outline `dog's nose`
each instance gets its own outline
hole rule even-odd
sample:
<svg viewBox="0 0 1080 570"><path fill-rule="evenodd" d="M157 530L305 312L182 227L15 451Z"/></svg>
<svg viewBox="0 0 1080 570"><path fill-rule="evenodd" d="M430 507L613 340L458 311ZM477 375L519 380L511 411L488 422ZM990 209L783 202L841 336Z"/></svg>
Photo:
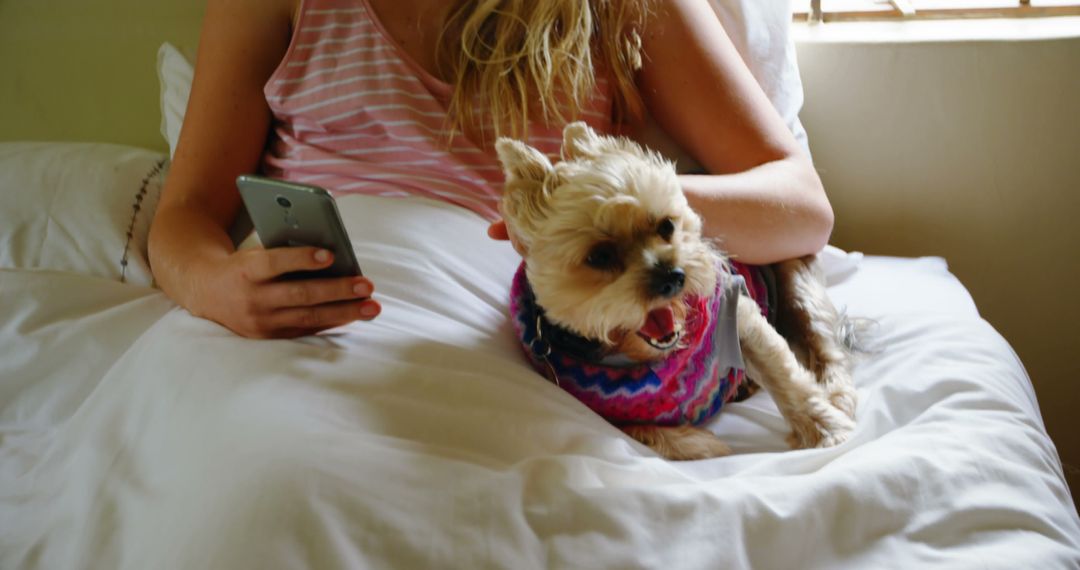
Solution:
<svg viewBox="0 0 1080 570"><path fill-rule="evenodd" d="M671 298L678 294L683 288L685 281L685 273L681 268L675 267L657 267L652 272L650 284L650 291L653 295L665 298Z"/></svg>

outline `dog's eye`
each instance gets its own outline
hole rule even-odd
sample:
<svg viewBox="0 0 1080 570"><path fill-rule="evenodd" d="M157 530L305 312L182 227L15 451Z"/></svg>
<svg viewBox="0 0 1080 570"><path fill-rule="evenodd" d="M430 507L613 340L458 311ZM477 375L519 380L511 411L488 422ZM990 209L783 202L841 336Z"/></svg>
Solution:
<svg viewBox="0 0 1080 570"><path fill-rule="evenodd" d="M600 270L609 270L615 268L619 262L617 249L613 243L600 243L593 247L586 258L585 263L592 268Z"/></svg>
<svg viewBox="0 0 1080 570"><path fill-rule="evenodd" d="M669 218L665 218L657 225L657 232L660 237L665 240L670 240L675 230L674 222Z"/></svg>

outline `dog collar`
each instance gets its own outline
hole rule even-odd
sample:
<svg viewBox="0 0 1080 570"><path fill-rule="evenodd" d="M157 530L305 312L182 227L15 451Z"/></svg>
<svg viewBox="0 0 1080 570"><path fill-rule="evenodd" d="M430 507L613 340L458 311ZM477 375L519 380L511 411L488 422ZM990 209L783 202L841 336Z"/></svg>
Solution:
<svg viewBox="0 0 1080 570"><path fill-rule="evenodd" d="M535 297L530 287L526 287L522 292L521 302L525 311L530 314L530 319L534 322L532 339L527 346L528 350L537 358L546 358L554 351L585 362L594 363L600 362L604 356L604 346L601 342L589 339L551 322L546 318L543 308L538 306L535 302Z"/></svg>

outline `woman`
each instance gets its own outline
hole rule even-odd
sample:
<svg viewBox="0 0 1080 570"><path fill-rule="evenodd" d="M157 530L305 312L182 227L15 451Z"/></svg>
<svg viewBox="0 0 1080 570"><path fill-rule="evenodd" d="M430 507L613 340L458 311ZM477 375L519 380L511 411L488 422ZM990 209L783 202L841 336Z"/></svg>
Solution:
<svg viewBox="0 0 1080 570"><path fill-rule="evenodd" d="M494 213L500 179L491 145L496 134L509 134L544 142L567 121L583 115L602 130L615 130L647 113L712 174L681 177L684 190L705 221L705 234L722 238L725 251L748 263L767 263L816 252L828 241L833 216L816 172L731 45L707 0L456 0L212 0L207 9L185 125L149 241L155 278L166 293L189 311L250 337L294 337L377 316L382 308L370 297L375 286L364 277L283 282L274 279L291 271L322 268L332 263L328 252L305 247L235 251L227 233L242 204L233 182L238 174L262 170L273 176L320 183L337 192L423 195L461 204L494 221L489 234L500 239L508 236Z"/></svg>

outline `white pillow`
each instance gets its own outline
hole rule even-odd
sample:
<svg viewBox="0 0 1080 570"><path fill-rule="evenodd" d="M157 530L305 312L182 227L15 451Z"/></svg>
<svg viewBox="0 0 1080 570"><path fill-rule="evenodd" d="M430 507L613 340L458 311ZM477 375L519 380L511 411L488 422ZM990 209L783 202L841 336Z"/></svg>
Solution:
<svg viewBox="0 0 1080 570"><path fill-rule="evenodd" d="M794 41L790 31L792 19L792 0L709 0L738 52L806 153L810 153L806 133L798 116L803 103L803 88L797 62ZM171 153L175 148L187 103L193 72L192 66L174 46L165 42L158 51L158 71L161 84L162 133L169 145ZM639 137L647 144L669 155L678 155L680 168L691 160L651 124Z"/></svg>
<svg viewBox="0 0 1080 570"><path fill-rule="evenodd" d="M148 286L152 285L146 246L150 223L163 185L166 158L163 154L133 147L99 143L0 142L0 269L43 269L81 273Z"/></svg>
<svg viewBox="0 0 1080 570"><path fill-rule="evenodd" d="M175 155L175 151L187 105L193 78L193 67L179 50L167 42L160 46L157 56L157 69L160 87L161 133L168 144L171 157Z"/></svg>

